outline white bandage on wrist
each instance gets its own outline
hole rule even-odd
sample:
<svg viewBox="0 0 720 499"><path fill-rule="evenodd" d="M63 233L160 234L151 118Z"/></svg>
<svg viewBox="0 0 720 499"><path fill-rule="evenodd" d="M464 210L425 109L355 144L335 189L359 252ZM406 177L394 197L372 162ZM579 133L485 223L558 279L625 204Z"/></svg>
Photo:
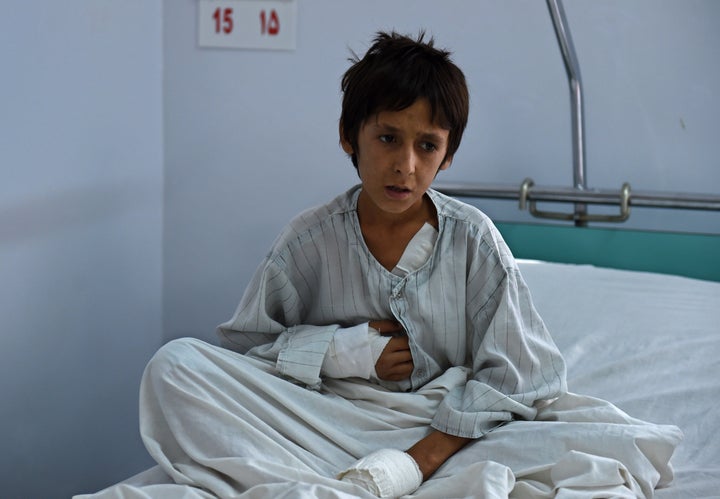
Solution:
<svg viewBox="0 0 720 499"><path fill-rule="evenodd" d="M329 346L321 368L322 374L334 378L360 377L367 380L374 372L374 364L368 332L368 322L353 327L337 330Z"/></svg>
<svg viewBox="0 0 720 499"><path fill-rule="evenodd" d="M422 474L415 460L408 454L396 449L380 449L359 460L349 468L338 475L337 479L359 485L379 497L384 498L397 497L412 493L421 485L423 479Z"/></svg>

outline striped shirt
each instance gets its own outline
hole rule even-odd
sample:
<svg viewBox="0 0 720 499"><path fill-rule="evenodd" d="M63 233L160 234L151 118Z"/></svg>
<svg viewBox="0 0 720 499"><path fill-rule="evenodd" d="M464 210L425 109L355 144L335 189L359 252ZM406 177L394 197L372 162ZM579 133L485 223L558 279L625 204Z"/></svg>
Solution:
<svg viewBox="0 0 720 499"><path fill-rule="evenodd" d="M232 318L217 328L223 347L274 361L280 373L316 389L321 385L321 365L335 331L373 320L396 318L408 334L415 369L409 380L393 385L398 390L415 390L453 366L466 366L470 372L466 385L449 392L431 423L435 429L454 435L476 439L501 423L517 418L534 419L536 401L556 398L566 390L565 363L531 301L530 294L511 253L489 218L476 208L432 190L427 192L438 213L438 235L433 252L425 264L404 276L395 275L383 267L369 251L362 237L356 209L360 186L356 186L325 205L305 211L293 220L279 236L254 276Z"/></svg>

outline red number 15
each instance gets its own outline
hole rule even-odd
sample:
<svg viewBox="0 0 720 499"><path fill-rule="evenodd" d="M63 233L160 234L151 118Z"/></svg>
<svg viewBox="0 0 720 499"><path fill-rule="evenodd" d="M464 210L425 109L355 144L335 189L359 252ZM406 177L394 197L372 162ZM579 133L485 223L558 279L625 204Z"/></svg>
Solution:
<svg viewBox="0 0 720 499"><path fill-rule="evenodd" d="M215 32L218 33L223 32L227 34L231 33L233 29L233 18L232 20L233 8L227 8L223 9L219 7L214 11L213 17L215 21Z"/></svg>

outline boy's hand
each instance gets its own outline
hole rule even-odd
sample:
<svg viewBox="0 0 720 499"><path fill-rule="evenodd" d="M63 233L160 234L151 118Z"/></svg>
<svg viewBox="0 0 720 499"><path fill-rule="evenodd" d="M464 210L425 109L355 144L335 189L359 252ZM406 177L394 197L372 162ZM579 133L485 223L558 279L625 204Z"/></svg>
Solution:
<svg viewBox="0 0 720 499"><path fill-rule="evenodd" d="M382 320L380 321L371 321L369 325L380 332L382 336L392 336L384 349L380 355L375 365L375 370L379 379L387 381L399 381L409 378L413 370L414 366L407 335L398 322L391 320Z"/></svg>

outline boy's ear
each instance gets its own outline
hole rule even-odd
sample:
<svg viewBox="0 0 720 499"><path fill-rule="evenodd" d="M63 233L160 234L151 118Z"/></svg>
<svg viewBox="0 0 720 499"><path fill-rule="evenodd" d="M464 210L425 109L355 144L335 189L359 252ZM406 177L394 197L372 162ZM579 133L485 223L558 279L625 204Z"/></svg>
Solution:
<svg viewBox="0 0 720 499"><path fill-rule="evenodd" d="M343 131L343 124L341 121L339 124L339 131L340 143L342 148L348 155L352 155L354 152L352 145L345 137Z"/></svg>
<svg viewBox="0 0 720 499"><path fill-rule="evenodd" d="M453 158L453 156L448 156L441 165L438 171L444 170L448 169L451 165Z"/></svg>

